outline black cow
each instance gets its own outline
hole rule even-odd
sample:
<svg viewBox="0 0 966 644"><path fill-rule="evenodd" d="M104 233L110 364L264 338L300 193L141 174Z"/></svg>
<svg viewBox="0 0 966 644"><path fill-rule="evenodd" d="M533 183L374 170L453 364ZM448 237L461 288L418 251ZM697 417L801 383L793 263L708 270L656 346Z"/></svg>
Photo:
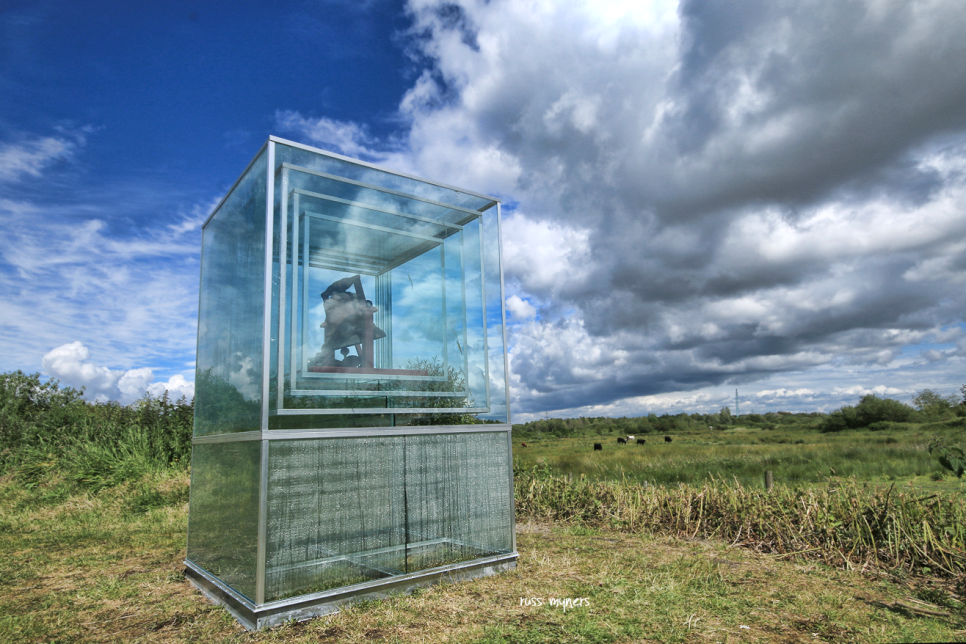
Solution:
<svg viewBox="0 0 966 644"><path fill-rule="evenodd" d="M602 444L600 443L595 443L594 446L594 451L602 451Z"/></svg>
<svg viewBox="0 0 966 644"><path fill-rule="evenodd" d="M620 444L627 444L627 440L625 438L619 437L621 438L617 438L617 443Z"/></svg>
<svg viewBox="0 0 966 644"><path fill-rule="evenodd" d="M665 436L664 439L665 443L669 443L672 442L672 438L669 436Z"/></svg>
<svg viewBox="0 0 966 644"><path fill-rule="evenodd" d="M644 439L637 439L636 443L638 444L636 445L642 445L646 444L646 440Z"/></svg>

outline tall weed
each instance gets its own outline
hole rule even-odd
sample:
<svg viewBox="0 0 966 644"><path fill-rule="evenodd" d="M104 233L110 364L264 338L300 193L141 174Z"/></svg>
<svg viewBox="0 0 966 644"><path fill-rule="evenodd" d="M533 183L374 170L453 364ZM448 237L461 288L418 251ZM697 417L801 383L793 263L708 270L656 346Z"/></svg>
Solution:
<svg viewBox="0 0 966 644"><path fill-rule="evenodd" d="M115 402L89 403L82 398L82 392L71 388L60 388L56 381L40 382L39 374L27 375L18 371L0 375L0 473L12 473L22 484L33 487L54 477L82 488L96 490L139 479L167 468L188 468L190 457L194 405L183 398L173 403L166 394L158 398L147 396L126 407Z"/></svg>
<svg viewBox="0 0 966 644"><path fill-rule="evenodd" d="M921 494L894 489L870 489L851 482L838 482L826 488L797 488L777 486L770 492L717 480L698 486L655 487L628 481L593 481L582 476L575 479L535 473L519 473L516 479L516 511L520 518L575 522L592 526L609 526L634 532L655 531L687 538L716 538L746 545L763 552L779 554L801 553L833 565L873 567L956 576L966 574L966 511L960 494Z"/></svg>

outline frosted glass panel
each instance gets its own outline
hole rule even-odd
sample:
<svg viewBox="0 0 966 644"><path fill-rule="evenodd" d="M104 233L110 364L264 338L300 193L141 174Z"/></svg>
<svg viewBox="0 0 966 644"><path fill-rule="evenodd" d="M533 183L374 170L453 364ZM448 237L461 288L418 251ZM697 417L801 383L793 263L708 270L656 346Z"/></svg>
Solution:
<svg viewBox="0 0 966 644"><path fill-rule="evenodd" d="M266 601L274 600L510 552L512 508L509 485L510 460L505 432L483 433L274 441L270 451Z"/></svg>

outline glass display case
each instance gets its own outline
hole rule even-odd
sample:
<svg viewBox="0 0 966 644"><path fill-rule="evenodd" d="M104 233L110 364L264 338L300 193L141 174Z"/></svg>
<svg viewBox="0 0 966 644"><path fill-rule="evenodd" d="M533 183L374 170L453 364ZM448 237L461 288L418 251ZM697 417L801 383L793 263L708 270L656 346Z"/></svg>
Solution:
<svg viewBox="0 0 966 644"><path fill-rule="evenodd" d="M488 574L513 566L516 560L503 289L499 239L500 203L494 198L430 182L272 136L203 227L194 436L187 564L191 581L250 628L330 612L345 602L450 578Z"/></svg>

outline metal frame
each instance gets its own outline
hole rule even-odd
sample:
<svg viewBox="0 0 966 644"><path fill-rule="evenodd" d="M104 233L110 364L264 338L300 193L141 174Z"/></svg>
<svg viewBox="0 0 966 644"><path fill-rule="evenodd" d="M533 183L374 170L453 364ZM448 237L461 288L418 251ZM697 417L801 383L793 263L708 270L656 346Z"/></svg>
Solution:
<svg viewBox="0 0 966 644"><path fill-rule="evenodd" d="M426 435L469 433L498 433L505 432L509 436L512 430L512 424L479 424L477 425L446 425L349 428L326 429L268 430L201 436L193 438L192 445L205 444L252 441L293 440L320 438L337 438Z"/></svg>
<svg viewBox="0 0 966 644"><path fill-rule="evenodd" d="M308 268L313 265L338 271L345 267L311 262L309 237L310 218L413 238L425 242L386 265L377 265L374 261L370 270L357 264L351 266L351 270L378 277L436 246L440 246L443 299L442 319L445 327L449 329L446 299L446 251L445 240L455 234L459 234L463 347L468 346L463 227L474 220L480 220L480 269L484 358L485 405L473 407L405 408L410 413L489 413L489 356L485 296L485 264L483 250L482 212L448 204L283 162L273 174L280 178L279 239L279 304L277 374L288 373L290 387L301 378L310 377L307 371L308 355L305 350L305 335L308 331ZM292 171L309 174L467 213L457 224L339 198L302 189L289 189L289 176ZM327 215L302 209L299 198L303 195L429 223L440 227L447 233L437 237ZM285 409L285 377L278 376L276 406L269 415L324 415L385 413L394 407L385 407ZM460 349L466 381L465 390L466 397L473 398L469 383L468 350ZM289 197L293 204L291 220L292 234L292 254L288 257ZM300 280L302 285L302 336L298 337L299 300L298 287ZM288 325L289 341L288 351L289 369L285 369L286 310L290 316ZM444 369L448 366L448 336L445 331L442 348ZM411 397L431 397L438 392L414 392ZM317 395L310 390L294 390L304 396ZM379 391L377 397L403 397L394 392L392 396ZM301 240L302 246L301 271L298 245ZM288 283L288 265L291 265L291 288ZM290 296L289 307L284 301Z"/></svg>
<svg viewBox="0 0 966 644"><path fill-rule="evenodd" d="M418 414L448 414L471 413L489 413L491 408L437 407L424 407L420 408L400 407L366 407L354 408L349 407L345 408L321 408L299 409L278 409L271 413L279 416L316 415L377 415L389 413ZM380 397L379 395L365 397Z"/></svg>
<svg viewBox="0 0 966 644"><path fill-rule="evenodd" d="M440 583L449 583L497 574L515 568L518 555L513 552L381 579L282 600L258 604L231 588L190 560L185 560L186 578L214 603L221 604L248 630L257 630L274 626L293 620L300 621L314 617L338 612L341 607L358 601L387 598L391 593L408 593L418 588Z"/></svg>
<svg viewBox="0 0 966 644"><path fill-rule="evenodd" d="M494 424L343 428L303 430L269 430L269 418L276 414L394 414L489 413L490 385L485 249L482 213L497 205L497 238L502 234L500 204L498 199L402 173L272 136L262 146L206 220L202 228L207 226L262 155L266 154L265 264L263 310L261 406L261 429L257 430L192 437L192 445L260 441L257 536L254 599L244 596L190 560L185 561L188 579L213 601L224 605L246 628L255 629L337 611L344 604L361 599L383 597L389 592L404 591L444 580L456 580L492 574L515 567L517 556L513 507L512 426L509 422L509 386L505 376L507 423ZM285 298L291 288L294 303L299 288L298 243L304 243L303 265L312 265L306 233L300 241L299 194L338 202L439 225L447 232L439 238L395 229L340 220L311 212L307 215L418 238L429 244L439 245L454 234L460 233L460 270L463 292L463 344L467 342L467 313L463 227L475 220L479 220L481 296L483 321L484 369L487 406L470 408L388 408L301 410L270 409L271 378L276 377L279 406L283 400L285 373L285 335L287 326L293 347L298 339L298 306L286 324ZM509 465L511 552L407 574L384 570L390 576L358 584L273 602L265 602L267 569L269 456L271 441L505 432ZM276 169L276 144L279 143L488 201L478 211L284 163ZM296 169L387 193L436 205L466 216L447 222L299 190L289 190L289 170ZM415 398L427 395L455 397L463 392L436 392L341 390L293 390L295 394L334 396L369 394L389 398ZM276 369L272 374L273 294L276 196L279 201L279 290ZM502 330L504 349L504 371L508 372L502 250L498 248ZM288 250L288 213L291 198L293 206L292 267L289 278L286 257ZM403 376L374 377L370 374L340 374L361 381L396 380ZM469 394L468 358L464 350L464 370ZM444 246L441 268L445 287L446 273ZM430 539L410 546L446 541ZM293 353L293 370L301 358ZM426 376L424 380L435 380L440 377ZM449 314L444 305L444 318Z"/></svg>
<svg viewBox="0 0 966 644"><path fill-rule="evenodd" d="M503 340L504 373L507 414L507 423L511 429L507 434L510 461L512 465L512 422L510 405L508 350L506 320L506 302L504 286L504 272L502 258L502 219L501 204L497 202L497 235L498 239L497 250L499 256L500 276L500 294ZM517 552L515 522L515 491L513 479L513 469L511 465L509 479L511 510L511 535L512 551Z"/></svg>
<svg viewBox="0 0 966 644"><path fill-rule="evenodd" d="M440 182L383 167L370 163L335 153L270 135L268 140L298 149L337 159L372 169L443 188L451 190L455 192L489 200L494 202L479 212L484 211L499 201L495 197L456 187Z"/></svg>

